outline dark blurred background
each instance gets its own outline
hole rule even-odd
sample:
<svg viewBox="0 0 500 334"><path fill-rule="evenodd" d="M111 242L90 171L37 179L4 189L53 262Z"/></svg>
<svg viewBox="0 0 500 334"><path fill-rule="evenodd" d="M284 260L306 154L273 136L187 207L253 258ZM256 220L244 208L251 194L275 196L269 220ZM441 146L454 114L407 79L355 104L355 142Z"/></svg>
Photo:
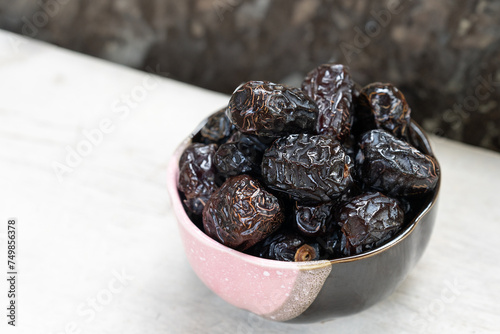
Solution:
<svg viewBox="0 0 500 334"><path fill-rule="evenodd" d="M412 116L431 133L500 151L500 1L494 0L412 0L375 1L357 0L328 1L310 0L126 0L106 1L48 0L30 1L26 0L0 2L0 28L49 42L70 49L143 70L161 72L168 77L229 94L242 81L257 79L299 85L304 74L319 64L331 61L349 65L354 79L362 86L374 81L392 82L403 91L412 108Z"/></svg>

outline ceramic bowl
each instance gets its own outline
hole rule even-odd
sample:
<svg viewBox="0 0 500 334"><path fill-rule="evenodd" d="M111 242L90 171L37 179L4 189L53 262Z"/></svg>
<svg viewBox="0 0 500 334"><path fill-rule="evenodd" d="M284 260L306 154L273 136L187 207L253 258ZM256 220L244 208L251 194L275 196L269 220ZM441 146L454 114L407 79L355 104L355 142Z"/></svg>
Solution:
<svg viewBox="0 0 500 334"><path fill-rule="evenodd" d="M204 284L228 303L266 318L278 321L313 322L356 313L366 309L387 297L399 286L422 255L429 241L435 220L440 182L429 202L417 217L391 241L378 248L363 254L332 260L301 262L284 262L254 257L229 248L212 239L202 232L189 218L184 211L177 188L179 168L178 161L183 150L190 142L189 138L179 146L170 162L168 170L168 189L187 258L194 271ZM411 124L414 141L418 142L420 148L432 154L428 139L423 131L415 122Z"/></svg>

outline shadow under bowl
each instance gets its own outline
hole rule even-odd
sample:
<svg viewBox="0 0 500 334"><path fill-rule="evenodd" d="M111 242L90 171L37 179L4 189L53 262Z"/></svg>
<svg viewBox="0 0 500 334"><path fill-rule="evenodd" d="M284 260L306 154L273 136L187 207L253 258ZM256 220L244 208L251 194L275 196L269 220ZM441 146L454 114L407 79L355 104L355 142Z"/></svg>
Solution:
<svg viewBox="0 0 500 334"><path fill-rule="evenodd" d="M301 323L322 321L363 311L389 296L402 282L421 257L429 241L436 217L440 180L429 201L415 218L397 235L389 242L371 251L358 255L338 259L303 262L284 262L255 257L229 248L212 239L200 230L190 219L184 210L177 188L179 172L178 163L180 156L187 145L192 141L190 137L179 146L170 162L168 169L168 190L188 261L197 275L208 288L232 305L249 311L268 319ZM413 140L425 153L432 154L429 141L423 130L413 121L411 127Z"/></svg>

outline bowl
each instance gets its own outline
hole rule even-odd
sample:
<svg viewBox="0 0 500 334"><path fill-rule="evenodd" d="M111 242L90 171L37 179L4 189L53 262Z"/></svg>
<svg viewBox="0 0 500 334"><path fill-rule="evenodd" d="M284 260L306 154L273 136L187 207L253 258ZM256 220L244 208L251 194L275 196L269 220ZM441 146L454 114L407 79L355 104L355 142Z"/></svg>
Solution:
<svg viewBox="0 0 500 334"><path fill-rule="evenodd" d="M192 135L178 147L169 163L168 172L168 189L187 258L193 270L205 285L228 303L271 320L303 323L321 321L352 314L365 310L389 296L402 282L423 254L431 235L435 221L440 180L428 203L414 219L397 235L389 242L377 248L359 255L337 259L303 262L287 262L265 259L245 254L227 247L209 237L192 222L185 212L177 189L179 169L178 164L181 153L190 142ZM411 123L412 142L428 154L433 154L429 142L423 130L414 122Z"/></svg>

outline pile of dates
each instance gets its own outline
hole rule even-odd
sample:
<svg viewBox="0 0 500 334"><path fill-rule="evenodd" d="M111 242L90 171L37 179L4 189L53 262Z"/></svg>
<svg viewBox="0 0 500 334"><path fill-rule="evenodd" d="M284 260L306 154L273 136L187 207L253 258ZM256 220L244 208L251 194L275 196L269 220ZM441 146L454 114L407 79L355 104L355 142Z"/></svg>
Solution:
<svg viewBox="0 0 500 334"><path fill-rule="evenodd" d="M231 96L228 106L210 116L200 131L196 133L180 158L178 188L187 214L208 236L229 247L258 257L286 261L305 261L339 258L363 253L388 242L410 223L429 201L439 180L438 163L411 125L410 109L402 92L390 84L376 82L360 88L352 80L347 67L339 64L324 64L307 74L300 89L265 81L249 81L239 86Z"/></svg>

